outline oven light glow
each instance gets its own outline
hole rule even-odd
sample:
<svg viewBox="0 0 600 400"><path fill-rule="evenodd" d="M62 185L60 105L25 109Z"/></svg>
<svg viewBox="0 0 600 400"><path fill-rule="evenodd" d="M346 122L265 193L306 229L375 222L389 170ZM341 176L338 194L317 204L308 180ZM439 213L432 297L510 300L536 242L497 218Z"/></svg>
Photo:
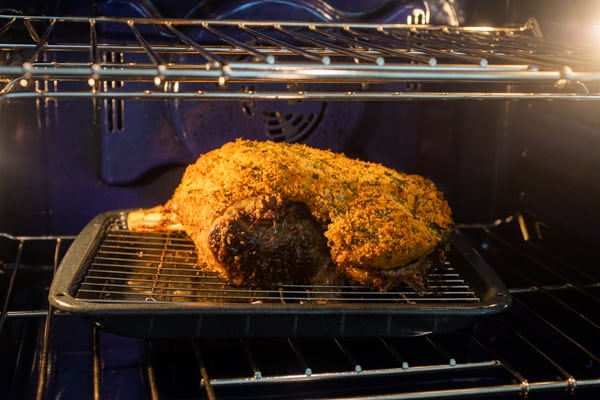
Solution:
<svg viewBox="0 0 600 400"><path fill-rule="evenodd" d="M591 40L591 42L596 45L600 47L600 21L595 23L591 26L590 32Z"/></svg>

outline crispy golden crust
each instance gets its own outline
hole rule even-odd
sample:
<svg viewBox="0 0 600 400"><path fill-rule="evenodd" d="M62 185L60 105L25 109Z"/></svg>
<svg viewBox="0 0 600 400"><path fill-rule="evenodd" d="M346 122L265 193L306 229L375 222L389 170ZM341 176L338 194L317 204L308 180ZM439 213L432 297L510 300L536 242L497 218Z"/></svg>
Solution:
<svg viewBox="0 0 600 400"><path fill-rule="evenodd" d="M203 155L185 171L183 179L164 209L175 214L199 249L200 257L210 265L216 263L207 247L209 229L215 219L224 213L229 206L248 197L271 195L306 204L314 217L324 228L332 259L340 268L363 267L389 269L408 264L429 253L444 240L452 226L451 210L432 182L420 176L403 174L378 164L350 159L343 155L298 144L236 140Z"/></svg>

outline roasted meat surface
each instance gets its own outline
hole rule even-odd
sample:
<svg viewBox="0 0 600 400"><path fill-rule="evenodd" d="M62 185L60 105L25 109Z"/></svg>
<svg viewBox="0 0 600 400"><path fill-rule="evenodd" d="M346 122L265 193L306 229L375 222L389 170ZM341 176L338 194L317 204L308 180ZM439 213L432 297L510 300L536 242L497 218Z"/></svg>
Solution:
<svg viewBox="0 0 600 400"><path fill-rule="evenodd" d="M167 204L150 209L131 212L128 221L130 229L146 231L183 228L195 243L201 263L218 272L234 285L270 287L286 283L326 283L345 279L384 291L401 283L420 288L425 270L439 258L453 225L450 209L442 194L432 182L419 175L404 174L379 164L351 159L343 155L298 144L237 140L205 154L187 168L180 184Z"/></svg>
<svg viewBox="0 0 600 400"><path fill-rule="evenodd" d="M242 200L229 207L224 214L217 217L211 226L208 238L208 246L217 261L223 268L232 283L237 286L276 287L285 284L306 284L323 283L324 271L333 271L326 240L323 234L323 229L311 215L304 203L283 201L275 197L261 196Z"/></svg>

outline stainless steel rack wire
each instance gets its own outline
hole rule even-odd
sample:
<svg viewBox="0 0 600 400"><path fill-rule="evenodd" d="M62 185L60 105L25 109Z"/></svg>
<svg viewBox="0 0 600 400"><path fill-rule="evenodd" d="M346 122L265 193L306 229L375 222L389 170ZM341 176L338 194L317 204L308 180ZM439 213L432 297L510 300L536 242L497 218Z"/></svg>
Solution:
<svg viewBox="0 0 600 400"><path fill-rule="evenodd" d="M126 302L131 303L191 303L203 301L227 303L299 303L304 304L336 301L365 304L370 303L424 304L443 303L479 303L481 299L449 262L442 268L437 269L427 276L426 291L419 293L415 290L408 288L384 292L375 291L348 285L282 285L278 288L266 289L240 288L228 285L226 281L216 273L198 266L194 243L183 232L167 233L138 233L123 229L114 228L108 230L78 287L75 297L82 300L100 303Z"/></svg>
<svg viewBox="0 0 600 400"><path fill-rule="evenodd" d="M517 27L461 27L394 24L279 22L255 21L90 17L44 17L6 13L0 15L0 48L4 53L0 66L0 100L13 98L68 99L77 98L130 99L257 100L293 100L378 101L382 100L541 99L579 100L600 98L598 89L600 53L594 47L548 42L542 38L534 20Z"/></svg>
<svg viewBox="0 0 600 400"><path fill-rule="evenodd" d="M168 398L184 396L213 399L233 396L241 390L247 398L288 398L292 392L301 397L338 398L368 397L373 399L450 398L521 398L525 396L547 395L574 398L596 398L600 389L600 351L597 340L600 324L596 312L600 299L598 271L548 253L540 245L513 235L517 219L510 219L497 224L463 227L510 287L515 303L507 312L480 321L474 327L444 335L407 338L353 338L208 339L150 340L118 337L108 334L68 313L58 312L41 300L47 293L38 293L39 303L29 304L24 299L33 299L31 281L40 283L39 274L51 278L71 237L15 237L2 234L1 275L3 308L0 323L0 337L4 355L0 362L3 373L2 390L9 398L54 398L109 397L116 388L129 398ZM123 358L120 349L127 349L134 354ZM72 343L78 340L85 344L84 351ZM33 271L35 279L27 279ZM35 351L26 351L31 344Z"/></svg>

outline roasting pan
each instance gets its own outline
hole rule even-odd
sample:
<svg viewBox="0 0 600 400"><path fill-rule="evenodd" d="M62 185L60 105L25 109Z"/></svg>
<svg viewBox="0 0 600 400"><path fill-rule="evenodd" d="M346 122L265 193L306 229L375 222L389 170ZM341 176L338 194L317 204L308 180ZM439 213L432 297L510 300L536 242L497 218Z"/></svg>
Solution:
<svg viewBox="0 0 600 400"><path fill-rule="evenodd" d="M195 246L184 232L156 233L140 233L127 230L127 209L105 212L93 219L80 233L61 262L50 288L49 299L52 305L60 310L81 315L97 326L116 334L138 337L262 337L336 336L341 337L376 336L412 336L453 331L467 326L482 316L499 312L509 307L511 300L507 289L495 273L457 231L451 235L451 247L444 266L428 273L425 293L418 293L408 288L400 291L382 292L349 286L284 286L276 290L260 290L228 286L224 280L198 266Z"/></svg>

